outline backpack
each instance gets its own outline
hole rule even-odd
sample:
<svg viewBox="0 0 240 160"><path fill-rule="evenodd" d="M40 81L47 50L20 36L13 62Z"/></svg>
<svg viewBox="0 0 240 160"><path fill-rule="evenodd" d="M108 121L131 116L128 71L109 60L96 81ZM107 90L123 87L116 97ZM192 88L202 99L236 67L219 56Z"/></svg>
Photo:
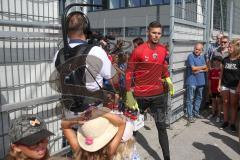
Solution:
<svg viewBox="0 0 240 160"><path fill-rule="evenodd" d="M101 102L104 98L103 91L101 87L98 83L95 78L87 68L86 65L86 59L89 52L95 45L87 44L80 44L82 45L78 45L73 48L69 47L67 52L65 55L64 50L64 48L60 49L59 53L58 53L55 65L60 76L60 81L59 90L62 95L60 103L67 109L73 112L82 112L84 111L92 105L96 105L101 103ZM90 72L90 74L97 83L100 88L100 90L94 91L89 91L86 87L86 76L85 72Z"/></svg>

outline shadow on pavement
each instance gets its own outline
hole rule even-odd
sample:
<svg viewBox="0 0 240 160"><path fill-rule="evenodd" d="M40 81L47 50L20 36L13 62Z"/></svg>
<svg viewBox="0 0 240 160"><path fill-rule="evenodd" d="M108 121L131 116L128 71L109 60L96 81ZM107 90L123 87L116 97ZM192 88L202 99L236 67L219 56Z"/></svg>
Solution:
<svg viewBox="0 0 240 160"><path fill-rule="evenodd" d="M215 126L215 127L220 129L221 124L222 123L216 123L215 121L211 120L203 120L202 122L209 125L214 126ZM233 136L237 136L237 134L230 131L231 130L227 127L226 129L221 129L222 130L229 134Z"/></svg>
<svg viewBox="0 0 240 160"><path fill-rule="evenodd" d="M215 123L211 121L206 119L207 120L202 120L203 123L213 126L217 127L219 126Z"/></svg>
<svg viewBox="0 0 240 160"><path fill-rule="evenodd" d="M210 132L209 131L209 135L210 135L215 138L222 140L222 142L228 146L237 153L240 154L240 149L239 142L238 142L227 136L219 134L220 133Z"/></svg>
<svg viewBox="0 0 240 160"><path fill-rule="evenodd" d="M136 135L135 138L138 143L147 151L149 155L153 157L154 160L161 160L161 159L156 151L151 148L151 146L150 146L145 138L141 133L137 132L136 131Z"/></svg>
<svg viewBox="0 0 240 160"><path fill-rule="evenodd" d="M213 145L209 144L203 144L198 142L194 142L192 145L196 148L200 150L202 150L202 151L205 155L205 156L204 160L231 160L228 156L223 153L223 151L222 151L217 147Z"/></svg>

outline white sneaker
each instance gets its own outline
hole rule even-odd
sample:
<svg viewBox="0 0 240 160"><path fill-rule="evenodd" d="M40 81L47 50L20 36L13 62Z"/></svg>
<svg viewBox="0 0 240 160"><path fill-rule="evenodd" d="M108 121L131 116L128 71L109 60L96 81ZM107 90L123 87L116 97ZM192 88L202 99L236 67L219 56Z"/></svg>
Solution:
<svg viewBox="0 0 240 160"><path fill-rule="evenodd" d="M220 118L221 117L217 116L216 121L216 123L219 123L220 122Z"/></svg>

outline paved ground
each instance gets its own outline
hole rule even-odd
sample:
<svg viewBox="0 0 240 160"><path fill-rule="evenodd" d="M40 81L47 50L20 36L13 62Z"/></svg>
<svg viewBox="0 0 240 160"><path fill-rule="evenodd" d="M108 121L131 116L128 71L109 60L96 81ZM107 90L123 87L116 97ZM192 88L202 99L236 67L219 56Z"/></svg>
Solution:
<svg viewBox="0 0 240 160"><path fill-rule="evenodd" d="M170 144L171 159L174 160L240 160L240 145L238 139L237 134L233 135L229 130L220 130L218 126L220 126L213 121L209 121L208 119L199 119L194 123L187 125L187 121L183 118L171 125L171 129L168 129L168 132ZM137 144L137 148L142 160L156 160L163 159L161 149L158 140L157 135L157 131L154 123L151 118L146 118L148 119L145 123L145 127L140 129L136 136Z"/></svg>

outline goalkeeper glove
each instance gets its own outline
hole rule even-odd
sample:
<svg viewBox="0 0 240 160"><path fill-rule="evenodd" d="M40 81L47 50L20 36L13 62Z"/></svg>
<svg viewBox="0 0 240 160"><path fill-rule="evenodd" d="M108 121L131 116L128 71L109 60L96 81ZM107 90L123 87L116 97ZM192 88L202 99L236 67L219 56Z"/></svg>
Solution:
<svg viewBox="0 0 240 160"><path fill-rule="evenodd" d="M137 102L133 96L132 92L130 91L129 90L126 94L126 106L131 109L136 110L136 108L139 112L139 110Z"/></svg>
<svg viewBox="0 0 240 160"><path fill-rule="evenodd" d="M165 79L169 87L171 97L172 96L173 96L175 92L172 81L171 81L170 77L169 77L165 78Z"/></svg>

